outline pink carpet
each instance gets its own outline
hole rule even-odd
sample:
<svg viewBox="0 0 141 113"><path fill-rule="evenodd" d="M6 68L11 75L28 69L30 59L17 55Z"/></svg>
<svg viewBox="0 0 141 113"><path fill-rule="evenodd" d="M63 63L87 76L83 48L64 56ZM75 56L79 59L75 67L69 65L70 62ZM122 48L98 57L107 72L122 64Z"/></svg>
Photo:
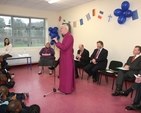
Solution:
<svg viewBox="0 0 141 113"><path fill-rule="evenodd" d="M82 81L79 77L79 79L76 79L76 83L77 89L72 94L68 95L61 94L57 93L53 93L45 97L42 96L53 90L53 75L49 75L47 68L42 75L38 75L38 67L37 65L33 65L31 70L26 66L24 66L12 67L11 72L15 73L15 77L14 79L16 83L13 89L9 90L11 91L18 92L29 92L30 96L28 100L26 100L26 105L37 104L41 107L41 113L126 113L139 113L136 111L127 111L126 112L125 107L133 102L134 94L132 98L130 98L130 94L128 97L120 97L122 96L115 97L111 96L112 91L111 88L112 80L113 79L109 78L109 83L106 83L104 76L102 79L101 85L96 84L98 83L93 83L91 78L87 81L86 79L88 74L84 73L84 77ZM58 88L59 79L56 77L56 86L57 90ZM57 77L58 75L58 69L56 69L56 75ZM132 84L128 84L128 88L130 85Z"/></svg>

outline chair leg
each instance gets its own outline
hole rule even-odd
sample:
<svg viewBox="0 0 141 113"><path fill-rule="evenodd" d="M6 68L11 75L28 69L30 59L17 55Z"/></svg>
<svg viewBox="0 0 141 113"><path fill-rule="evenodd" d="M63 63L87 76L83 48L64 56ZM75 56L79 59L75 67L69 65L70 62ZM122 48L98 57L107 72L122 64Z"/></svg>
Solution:
<svg viewBox="0 0 141 113"><path fill-rule="evenodd" d="M113 77L112 89L113 91L114 87L115 77L114 79Z"/></svg>
<svg viewBox="0 0 141 113"><path fill-rule="evenodd" d="M105 76L105 79L108 84L108 76Z"/></svg>
<svg viewBox="0 0 141 113"><path fill-rule="evenodd" d="M132 98L133 92L132 90L130 97L131 98Z"/></svg>
<svg viewBox="0 0 141 113"><path fill-rule="evenodd" d="M125 87L127 90L127 82L125 80Z"/></svg>
<svg viewBox="0 0 141 113"><path fill-rule="evenodd" d="M83 75L84 71L82 68L82 75L81 79L83 79Z"/></svg>
<svg viewBox="0 0 141 113"><path fill-rule="evenodd" d="M100 73L99 78L99 84L98 82L99 86L101 83L102 75Z"/></svg>

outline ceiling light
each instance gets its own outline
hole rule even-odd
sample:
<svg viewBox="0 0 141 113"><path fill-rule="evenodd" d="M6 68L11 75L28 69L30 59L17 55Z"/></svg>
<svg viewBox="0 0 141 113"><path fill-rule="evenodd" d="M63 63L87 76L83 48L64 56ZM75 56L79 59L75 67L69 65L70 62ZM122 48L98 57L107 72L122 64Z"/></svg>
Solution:
<svg viewBox="0 0 141 113"><path fill-rule="evenodd" d="M61 0L48 0L49 5L50 4L60 1Z"/></svg>

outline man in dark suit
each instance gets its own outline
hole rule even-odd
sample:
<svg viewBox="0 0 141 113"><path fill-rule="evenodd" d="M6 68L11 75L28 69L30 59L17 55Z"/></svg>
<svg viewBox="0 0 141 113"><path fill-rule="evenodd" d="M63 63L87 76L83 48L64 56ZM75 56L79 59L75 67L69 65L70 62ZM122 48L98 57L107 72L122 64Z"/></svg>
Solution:
<svg viewBox="0 0 141 113"><path fill-rule="evenodd" d="M120 70L118 71L118 75L116 83L116 89L114 93L112 93L112 96L116 96L120 95L120 92L122 89L123 82L126 80L133 80L135 79L134 74L138 74L141 69L141 55L140 57L141 50L141 46L135 46L134 50L133 51L134 56L130 56L125 64L124 68L126 69L124 70Z"/></svg>
<svg viewBox="0 0 141 113"><path fill-rule="evenodd" d="M130 92L133 92L131 91L136 90L136 94L134 99L133 104L130 105L124 108L127 110L137 110L141 111L141 103L140 105L141 97L141 70L138 75L137 77L136 75L136 79L134 84L128 89L124 91L121 91L120 94L122 96L128 96Z"/></svg>
<svg viewBox="0 0 141 113"><path fill-rule="evenodd" d="M84 67L90 62L89 57L89 51L85 49L83 44L80 44L79 46L79 50L77 52L76 59L78 60L75 60L75 66L76 78L79 78L78 72L78 68L80 68Z"/></svg>
<svg viewBox="0 0 141 113"><path fill-rule="evenodd" d="M86 66L84 68L85 72L87 73L89 77L92 76L93 76L93 82L96 82L98 77L98 73L97 75L98 70L105 69L107 65L107 61L108 51L107 50L103 48L103 42L102 41L98 41L97 44L97 49L95 49L90 58L90 63Z"/></svg>

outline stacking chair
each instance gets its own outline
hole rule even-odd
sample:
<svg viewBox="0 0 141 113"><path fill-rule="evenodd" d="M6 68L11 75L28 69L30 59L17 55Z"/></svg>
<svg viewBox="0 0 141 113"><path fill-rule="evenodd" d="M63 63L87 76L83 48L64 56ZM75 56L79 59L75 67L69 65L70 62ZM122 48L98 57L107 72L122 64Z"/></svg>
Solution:
<svg viewBox="0 0 141 113"><path fill-rule="evenodd" d="M105 79L108 84L108 77L113 77L112 90L113 90L115 79L118 72L117 66L118 67L122 67L123 65L123 63L122 62L113 60L113 61L110 62L109 67L109 68L104 70L100 70L98 71L99 75L98 85L99 84L100 86L101 83L102 75L105 75Z"/></svg>
<svg viewBox="0 0 141 113"><path fill-rule="evenodd" d="M81 79L83 79L84 70L83 66L82 68L78 68L79 70L79 74L81 75Z"/></svg>

